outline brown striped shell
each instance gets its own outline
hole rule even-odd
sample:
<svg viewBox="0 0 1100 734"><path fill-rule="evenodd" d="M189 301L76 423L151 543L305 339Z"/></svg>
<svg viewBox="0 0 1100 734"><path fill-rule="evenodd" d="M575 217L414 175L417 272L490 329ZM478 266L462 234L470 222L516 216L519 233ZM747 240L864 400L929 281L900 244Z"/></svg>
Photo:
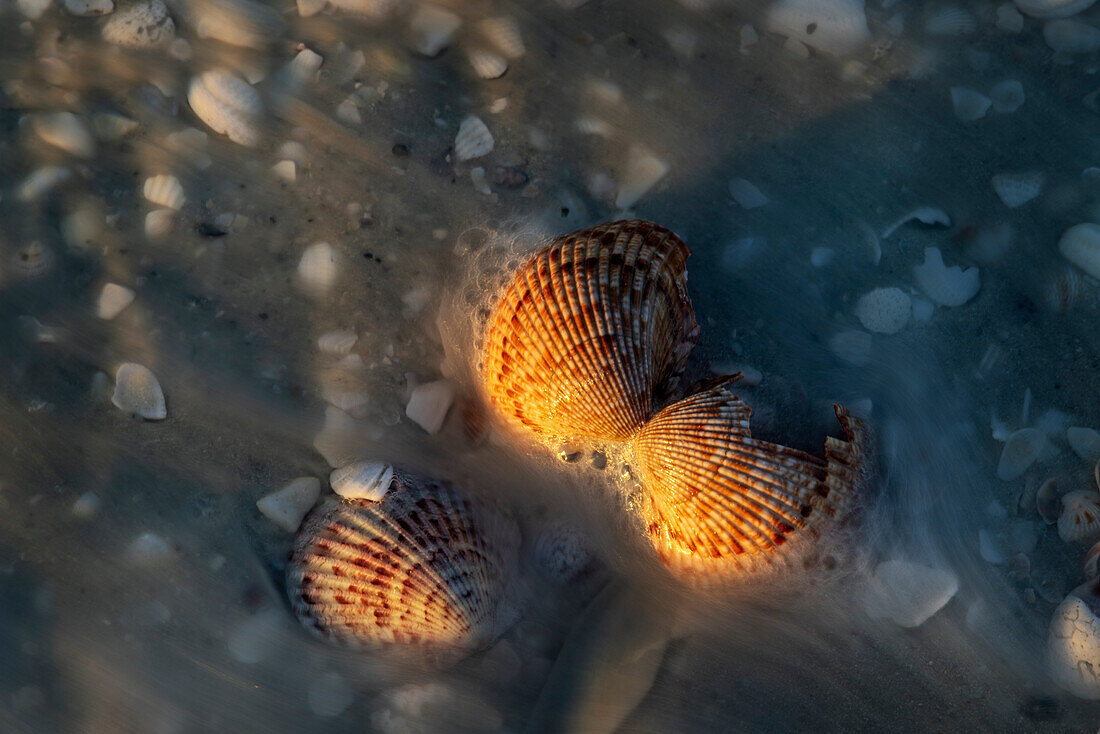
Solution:
<svg viewBox="0 0 1100 734"><path fill-rule="evenodd" d="M632 449L646 495L645 519L650 539L663 563L680 579L701 584L712 579L751 574L792 565L825 528L842 518L863 473L865 445L864 425L840 406L834 407L847 440L826 439L824 460L801 451L751 438L749 427L750 408L729 390L733 379L668 406L647 423L632 440Z"/></svg>
<svg viewBox="0 0 1100 734"><path fill-rule="evenodd" d="M671 231L650 222L635 220L599 225L557 238L528 259L500 300L484 334L482 376L489 403L508 422L548 439L627 440L652 413L653 395L679 375L699 333L686 288L687 245Z"/></svg>
<svg viewBox="0 0 1100 734"><path fill-rule="evenodd" d="M515 522L494 509L474 502L443 483L397 471L390 489L380 502L328 497L313 509L297 535L287 568L287 584L293 610L306 627L331 640L354 648L382 643L414 644L432 648L473 650L488 644L501 632L506 620L501 603L508 585L520 541Z"/></svg>

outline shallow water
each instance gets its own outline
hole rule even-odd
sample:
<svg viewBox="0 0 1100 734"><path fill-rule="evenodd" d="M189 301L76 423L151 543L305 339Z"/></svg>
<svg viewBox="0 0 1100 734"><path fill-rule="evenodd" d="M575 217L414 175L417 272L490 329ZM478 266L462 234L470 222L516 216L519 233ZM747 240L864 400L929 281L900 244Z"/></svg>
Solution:
<svg viewBox="0 0 1100 734"><path fill-rule="evenodd" d="M35 18L34 2L0 4L0 368L0 728L6 731L547 731L571 718L577 731L676 731L1095 731L1100 708L1059 688L1045 669L1046 630L1056 604L1080 582L1086 545L1065 543L1034 511L1036 487L1054 477L1061 491L1093 489L1092 466L1067 446L1067 426L1100 426L1096 395L1098 283L1063 257L1057 243L1067 227L1100 218L1095 127L1097 53L1054 53L1031 17L1018 33L999 29L995 2L957 3L974 22L957 36L929 32L944 3L868 2L868 34L837 55L789 43L766 22L776 3L724 2L442 2L463 24L438 57L416 54L409 30L416 3L360 2L380 17L331 8L305 18L294 3L274 3L267 15L231 0L170 4L176 43L133 50L103 40L106 17L77 17L55 3ZM462 288L490 297L478 273L545 237L629 215L665 224L690 244L690 293L702 333L684 382L747 367L761 375L743 390L758 435L818 453L836 401L855 407L876 431L877 473L855 519L832 548L836 568L795 573L756 588L699 592L679 588L647 554L613 474L502 440L471 447L462 428L475 311ZM332 648L308 636L287 608L281 568L292 537L259 513L255 501L301 475L320 478L349 456L373 456L453 479L512 508L524 531L521 619L496 646L449 669ZM868 613L867 586L882 562L897 558L950 573L958 589L941 609L914 629ZM247 78L263 96L255 146L240 146L198 120L186 97L192 76L221 67ZM553 518L567 518L586 530L597 559L580 580L558 587L532 568L530 536ZM980 269L980 291L960 306L930 306L912 270L936 246L947 264ZM147 422L111 405L116 368L126 361L148 366L165 391L167 419ZM479 19L515 17L525 50L499 79L478 79L466 54L484 46ZM890 285L912 295L915 313L896 334L869 334L855 313L861 295ZM447 377L460 396L439 434L429 435L404 413L410 387ZM177 176L187 197L167 232L147 232L144 181L157 173ZM1016 109L960 120L950 89L989 91L1002 80L1020 81L1026 100ZM1019 478L997 478L1004 437L1028 425L1043 431L1049 446ZM94 132L90 144L65 151L35 127L41 114L68 109ZM1042 193L1009 209L990 186L995 173L1042 171ZM495 141L488 155L457 161L454 135L468 114L483 119ZM322 241L336 252L331 282L311 287L299 270L304 250ZM133 289L136 298L112 320L97 318L97 299L108 281ZM353 330L358 364L320 352L319 336ZM324 61L296 85L281 70L305 47ZM731 179L751 181L768 202L746 210L731 193ZM951 224L906 223L884 234L916 207L941 208ZM28 177L51 165L69 175L41 192L23 190ZM648 156L668 169L647 187L631 168ZM852 330L859 350L839 354L833 337ZM29 269L29 243L45 246L44 266ZM1027 555L1031 574L1011 577L1013 555ZM271 170L281 160L296 160L292 182ZM1100 6L1075 18L1100 26ZM210 38L209 18L232 38ZM592 714L593 696L612 704Z"/></svg>

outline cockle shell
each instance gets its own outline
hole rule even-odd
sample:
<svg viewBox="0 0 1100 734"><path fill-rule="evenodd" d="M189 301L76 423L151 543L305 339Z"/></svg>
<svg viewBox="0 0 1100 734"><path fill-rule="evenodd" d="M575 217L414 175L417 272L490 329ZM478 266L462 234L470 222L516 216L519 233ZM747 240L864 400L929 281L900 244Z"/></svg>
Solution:
<svg viewBox="0 0 1100 734"><path fill-rule="evenodd" d="M52 250L47 246L38 241L32 241L19 248L12 259L12 270L24 278L31 279L39 278L49 272L54 265L55 257Z"/></svg>
<svg viewBox="0 0 1100 734"><path fill-rule="evenodd" d="M549 439L627 440L651 415L654 394L680 374L699 333L686 288L687 245L671 231L650 222L635 220L599 225L558 238L532 255L500 299L483 339L482 376L488 403L510 424Z"/></svg>
<svg viewBox="0 0 1100 734"><path fill-rule="evenodd" d="M204 73L192 80L188 93L188 101L196 116L216 132L226 135L232 141L245 146L253 146L259 143L259 131L257 127L257 120L262 108L258 92L242 79L224 70L212 70Z"/></svg>
<svg viewBox="0 0 1100 734"><path fill-rule="evenodd" d="M177 211L181 209L186 201L186 197L182 185L177 177L170 175L159 174L146 179L143 186L143 194L145 199L158 206Z"/></svg>
<svg viewBox="0 0 1100 734"><path fill-rule="evenodd" d="M477 76L483 79L496 79L502 76L508 69L508 62L500 56L492 52L481 49L472 49L467 52L469 61Z"/></svg>
<svg viewBox="0 0 1100 734"><path fill-rule="evenodd" d="M1062 497L1062 509L1057 522L1059 535L1063 541L1068 543L1077 542L1088 543L1100 539L1100 492L1089 490L1069 492Z"/></svg>
<svg viewBox="0 0 1100 734"><path fill-rule="evenodd" d="M508 59L517 59L523 56L525 52L525 47L517 21L511 17L486 18L478 23L478 29L484 37L494 45Z"/></svg>
<svg viewBox="0 0 1100 734"><path fill-rule="evenodd" d="M396 470L390 490L380 502L329 497L314 508L299 531L287 567L287 584L293 610L306 627L325 638L353 648L388 643L415 644L433 648L477 649L493 642L507 622L505 600L518 549L519 535L516 523L494 508L476 503L444 483Z"/></svg>
<svg viewBox="0 0 1100 734"><path fill-rule="evenodd" d="M633 455L646 499L643 514L650 539L661 561L680 579L694 585L791 566L825 530L842 518L860 488L866 469L867 440L863 423L840 406L833 406L847 440L829 437L825 443L825 459L750 437L750 408L729 390L736 377L668 406L642 427L632 442Z"/></svg>
<svg viewBox="0 0 1100 734"><path fill-rule="evenodd" d="M494 144L493 136L483 121L474 116L468 116L462 121L457 132L454 147L456 157L460 161L464 161L478 158L487 154L493 150Z"/></svg>

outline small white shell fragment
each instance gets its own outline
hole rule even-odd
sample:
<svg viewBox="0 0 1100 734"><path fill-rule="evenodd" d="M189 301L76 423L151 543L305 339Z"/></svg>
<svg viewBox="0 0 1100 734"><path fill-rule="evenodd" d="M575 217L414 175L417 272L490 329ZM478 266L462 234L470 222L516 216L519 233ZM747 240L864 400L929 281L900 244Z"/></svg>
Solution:
<svg viewBox="0 0 1100 734"><path fill-rule="evenodd" d="M335 281L339 273L339 255L335 249L325 241L310 246L304 251L298 266L298 275L308 287L320 291L327 290Z"/></svg>
<svg viewBox="0 0 1100 734"><path fill-rule="evenodd" d="M870 617L890 619L901 627L916 628L929 619L951 600L958 590L958 578L949 571L901 560L890 560L878 565L868 583L864 599L865 608Z"/></svg>
<svg viewBox="0 0 1100 734"><path fill-rule="evenodd" d="M1041 432L1033 428L1025 428L1012 433L1005 442L998 464L997 472L998 478L1004 481L1008 481L1018 478L1033 464L1043 451L1045 443L1045 438Z"/></svg>
<svg viewBox="0 0 1100 734"><path fill-rule="evenodd" d="M114 8L113 0L65 0L64 5L65 9L71 14L79 16L93 16L104 15L112 12Z"/></svg>
<svg viewBox="0 0 1100 734"><path fill-rule="evenodd" d="M1016 208L1036 198L1041 193L1045 180L1045 175L1041 172L1022 172L1018 173L1004 173L994 175L991 180L991 184L995 192L1007 208Z"/></svg>
<svg viewBox="0 0 1100 734"><path fill-rule="evenodd" d="M146 236L153 240L160 239L167 236L173 229L175 222L176 212L171 209L157 209L147 213L145 218L144 229Z"/></svg>
<svg viewBox="0 0 1100 734"><path fill-rule="evenodd" d="M1091 464L1100 461L1100 432L1086 427L1069 427L1066 432L1067 441L1072 449L1078 456Z"/></svg>
<svg viewBox="0 0 1100 734"><path fill-rule="evenodd" d="M835 257L835 250L825 247L815 247L811 252L810 261L812 266L816 268L820 268L825 266L832 262Z"/></svg>
<svg viewBox="0 0 1100 734"><path fill-rule="evenodd" d="M1021 12L1032 17L1044 19L1069 17L1078 14L1093 5L1096 0L1015 0L1016 6Z"/></svg>
<svg viewBox="0 0 1100 734"><path fill-rule="evenodd" d="M1094 490L1068 492L1061 497L1061 509L1057 524L1060 538L1067 543L1080 542L1086 544L1090 544L1100 539L1100 493Z"/></svg>
<svg viewBox="0 0 1100 734"><path fill-rule="evenodd" d="M361 461L335 469L330 475L330 485L335 493L347 499L363 499L380 502L390 487L394 474L393 466L383 462Z"/></svg>
<svg viewBox="0 0 1100 734"><path fill-rule="evenodd" d="M297 7L300 17L304 18L312 16L322 11L327 4L327 0L297 0Z"/></svg>
<svg viewBox="0 0 1100 734"><path fill-rule="evenodd" d="M992 104L992 100L979 92L968 88L960 87L952 87L950 91L953 108L957 118L963 121L975 121L984 117Z"/></svg>
<svg viewBox="0 0 1100 734"><path fill-rule="evenodd" d="M978 25L973 15L959 7L950 6L938 10L927 19L925 29L929 34L939 36L956 36L967 35L975 31Z"/></svg>
<svg viewBox="0 0 1100 734"><path fill-rule="evenodd" d="M867 24L863 0L779 0L770 6L765 21L766 29L789 37L825 53L841 56L854 52L871 40L871 34Z"/></svg>
<svg viewBox="0 0 1100 734"><path fill-rule="evenodd" d="M95 154L95 141L83 120L71 112L64 111L37 116L32 119L32 126L36 134L46 143L78 157L89 158Z"/></svg>
<svg viewBox="0 0 1100 734"><path fill-rule="evenodd" d="M149 48L168 44L175 39L175 25L164 3L160 0L145 0L113 14L104 24L101 33L103 39L109 43L127 48Z"/></svg>
<svg viewBox="0 0 1100 734"><path fill-rule="evenodd" d="M1049 628L1047 643L1047 666L1054 680L1062 687L1079 698L1090 700L1100 699L1100 676L1096 675L1100 668L1100 621L1094 609L1098 606L1092 583L1086 583L1068 595L1054 611Z"/></svg>
<svg viewBox="0 0 1100 734"><path fill-rule="evenodd" d="M357 126L362 123L362 118L358 106L354 97L350 96L345 99L336 107L335 114L340 121L348 125Z"/></svg>
<svg viewBox="0 0 1100 734"><path fill-rule="evenodd" d="M284 629L285 619L278 609L264 609L236 625L229 634L227 641L227 648L233 659L246 664L256 664L280 650L279 632Z"/></svg>
<svg viewBox="0 0 1100 734"><path fill-rule="evenodd" d="M901 330L909 320L912 306L910 297L903 291L895 287L877 288L863 295L856 304L855 314L865 328L874 333L893 334Z"/></svg>
<svg viewBox="0 0 1100 734"><path fill-rule="evenodd" d="M694 56L698 40L697 34L689 28L682 26L675 26L666 28L662 31L662 35L672 50L680 56L686 59L690 59Z"/></svg>
<svg viewBox="0 0 1100 734"><path fill-rule="evenodd" d="M576 577L588 566L592 559L592 553L588 540L582 531L571 523L559 519L548 523L537 532L533 542L533 551L536 565L540 572L554 583L561 585L567 583Z"/></svg>
<svg viewBox="0 0 1100 734"><path fill-rule="evenodd" d="M126 554L128 561L134 565L149 568L161 566L172 558L172 549L165 540L155 533L147 532L141 535L131 542L127 549Z"/></svg>
<svg viewBox="0 0 1100 734"><path fill-rule="evenodd" d="M1022 83L1016 80L1005 80L993 86L990 91L993 110L999 113L1012 113L1024 104L1026 97Z"/></svg>
<svg viewBox="0 0 1100 734"><path fill-rule="evenodd" d="M1044 25L1043 36L1048 46L1055 51L1068 54L1087 54L1100 50L1100 29L1076 20L1052 20Z"/></svg>
<svg viewBox="0 0 1100 734"><path fill-rule="evenodd" d="M17 188L16 195L19 200L25 202L36 200L59 184L69 179L72 174L68 168L55 166L47 166L34 170Z"/></svg>
<svg viewBox="0 0 1100 734"><path fill-rule="evenodd" d="M101 292L97 304L97 315L100 319L109 320L113 319L134 300L135 294L131 289L114 283L106 283Z"/></svg>
<svg viewBox="0 0 1100 734"><path fill-rule="evenodd" d="M455 389L448 380L439 380L419 385L413 389L406 408L406 416L430 434L436 434L441 429L447 414L455 398Z"/></svg>
<svg viewBox="0 0 1100 734"><path fill-rule="evenodd" d="M506 57L513 60L520 58L525 54L525 47L518 23L515 18L506 16L484 19L479 23L478 27L482 34Z"/></svg>
<svg viewBox="0 0 1100 734"><path fill-rule="evenodd" d="M472 115L466 117L461 123L456 135L454 147L457 160L464 161L478 158L487 154L493 150L494 144L493 136L484 122L477 117Z"/></svg>
<svg viewBox="0 0 1100 734"><path fill-rule="evenodd" d="M997 14L996 27L1003 32L1014 34L1022 31L1024 27L1024 17L1010 1L997 6Z"/></svg>
<svg viewBox="0 0 1100 734"><path fill-rule="evenodd" d="M80 519L90 519L96 516L100 511L102 504L101 500L94 492L88 491L81 495L72 505L71 511L74 516Z"/></svg>
<svg viewBox="0 0 1100 734"><path fill-rule="evenodd" d="M340 356L344 356L350 353L358 339L357 333L350 331L337 331L324 334L318 338L318 348L324 353Z"/></svg>
<svg viewBox="0 0 1100 734"><path fill-rule="evenodd" d="M15 4L20 13L31 20L38 20L41 16L52 4L52 0L16 0Z"/></svg>
<svg viewBox="0 0 1100 734"><path fill-rule="evenodd" d="M972 267L965 270L958 266L946 267L938 248L926 248L924 263L913 268L913 273L919 287L936 305L949 306L960 306L973 298L980 290L980 279L978 267Z"/></svg>
<svg viewBox="0 0 1100 734"><path fill-rule="evenodd" d="M481 194L488 196L493 193L489 185L485 169L478 165L470 170L471 181L475 190Z"/></svg>
<svg viewBox="0 0 1100 734"><path fill-rule="evenodd" d="M481 49L471 49L466 53L471 66L480 79L496 79L504 75L508 68L508 61L497 54Z"/></svg>
<svg viewBox="0 0 1100 734"><path fill-rule="evenodd" d="M1005 563L1005 552L999 541L992 532L984 529L980 529L978 534L979 538L979 552L982 559L991 564L998 565Z"/></svg>
<svg viewBox="0 0 1100 734"><path fill-rule="evenodd" d="M767 204L770 200L753 183L741 178L733 178L729 184L729 190L730 194L741 207L745 209L753 209L761 207Z"/></svg>
<svg viewBox="0 0 1100 734"><path fill-rule="evenodd" d="M293 183L296 179L296 163L292 160L282 160L275 164L272 168L273 173L282 180L288 183Z"/></svg>
<svg viewBox="0 0 1100 734"><path fill-rule="evenodd" d="M320 481L314 477L302 477L294 480L277 490L261 498L256 504L260 512L271 521L288 532L296 532L305 516L319 498L321 489Z"/></svg>
<svg viewBox="0 0 1100 734"><path fill-rule="evenodd" d="M429 57L435 57L452 42L457 31L462 26L462 20L458 15L436 5L425 3L420 5L410 22L410 31L413 48L418 52Z"/></svg>
<svg viewBox="0 0 1100 734"><path fill-rule="evenodd" d="M98 138L105 141L118 141L136 129L138 125L137 121L120 114L109 112L100 112L92 115L91 120L92 129Z"/></svg>
<svg viewBox="0 0 1100 734"><path fill-rule="evenodd" d="M327 672L322 675L314 678L310 681L307 691L307 702L312 713L319 717L328 718L338 716L350 707L354 700L354 692L344 678L333 672Z"/></svg>
<svg viewBox="0 0 1100 734"><path fill-rule="evenodd" d="M144 183L143 194L146 199L157 206L179 211L187 201L182 185L176 176L162 174L147 178Z"/></svg>
<svg viewBox="0 0 1100 734"><path fill-rule="evenodd" d="M1059 251L1070 262L1083 270L1090 276L1100 279L1100 225L1092 223L1082 223L1069 228L1062 236L1059 241Z"/></svg>
<svg viewBox="0 0 1100 734"><path fill-rule="evenodd" d="M740 28L739 35L740 45L740 49L743 54L747 53L747 49L759 41L759 36L754 27L750 24L746 24Z"/></svg>
<svg viewBox="0 0 1100 734"><path fill-rule="evenodd" d="M166 404L164 394L155 376L148 368L136 363L124 363L116 370L114 391L111 400L116 407L127 413L137 415L148 420L163 420L166 416Z"/></svg>
<svg viewBox="0 0 1100 734"><path fill-rule="evenodd" d="M618 183L619 185L614 205L620 209L627 209L631 207L667 174L669 166L666 162L656 157L648 149L636 144L628 152L623 172Z"/></svg>
<svg viewBox="0 0 1100 734"><path fill-rule="evenodd" d="M260 136L257 122L262 106L258 92L244 80L225 70L212 70L192 79L188 92L188 101L195 115L214 131L225 135L232 141L245 146L255 146L259 141Z"/></svg>
<svg viewBox="0 0 1100 734"><path fill-rule="evenodd" d="M908 222L915 220L927 225L951 226L951 220L948 214L942 209L938 207L920 206L906 213L887 228L882 235L883 240L889 238L895 231Z"/></svg>
<svg viewBox="0 0 1100 734"><path fill-rule="evenodd" d="M839 358L844 361L857 366L866 364L869 359L872 345L872 337L870 333L860 330L849 330L834 335L829 342L830 350Z"/></svg>

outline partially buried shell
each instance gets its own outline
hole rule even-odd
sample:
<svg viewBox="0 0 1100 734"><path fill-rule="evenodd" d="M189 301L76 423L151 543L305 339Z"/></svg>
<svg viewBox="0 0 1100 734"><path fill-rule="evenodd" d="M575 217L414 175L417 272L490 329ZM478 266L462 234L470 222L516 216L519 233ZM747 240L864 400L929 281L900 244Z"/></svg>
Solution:
<svg viewBox="0 0 1100 734"><path fill-rule="evenodd" d="M847 440L826 439L824 460L804 452L752 438L749 429L750 408L729 390L734 378L666 407L641 429L631 444L646 498L644 516L651 541L663 563L682 581L698 584L792 566L827 529L842 518L862 484L868 462L866 433L863 423L840 406L834 408Z"/></svg>
<svg viewBox="0 0 1100 734"><path fill-rule="evenodd" d="M687 245L669 230L649 222L634 220L600 225L558 238L529 258L501 298L487 328L483 344L482 376L488 402L507 422L555 443L555 439L627 440L652 414L654 394L670 386L681 371L699 333L686 288Z"/></svg>
<svg viewBox="0 0 1100 734"><path fill-rule="evenodd" d="M315 507L299 531L287 568L287 583L293 609L305 626L323 637L354 648L384 643L402 643L442 649L474 650L495 640L508 622L505 599L520 539L514 522L494 508L475 503L447 485L398 470L382 502L328 498Z"/></svg>
<svg viewBox="0 0 1100 734"><path fill-rule="evenodd" d="M231 140L241 145L252 146L258 144L260 136L257 124L262 107L258 92L242 79L224 70L208 71L193 79L188 90L188 101L196 116L214 131L225 135Z"/></svg>

